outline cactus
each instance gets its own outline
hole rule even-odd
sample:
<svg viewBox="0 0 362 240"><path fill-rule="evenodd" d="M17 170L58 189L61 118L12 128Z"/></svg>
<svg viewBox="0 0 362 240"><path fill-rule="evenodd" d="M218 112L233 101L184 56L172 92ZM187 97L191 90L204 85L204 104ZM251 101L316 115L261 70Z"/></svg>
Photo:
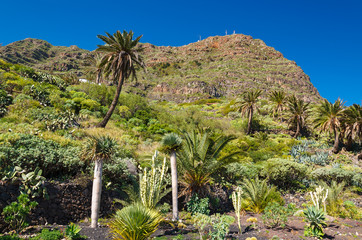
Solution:
<svg viewBox="0 0 362 240"><path fill-rule="evenodd" d="M242 196L243 192L241 187L237 187L235 192L234 190L233 194L232 192L232 200L235 211L237 218L238 222L239 232L241 235L241 208Z"/></svg>
<svg viewBox="0 0 362 240"><path fill-rule="evenodd" d="M316 208L320 209L320 205L322 202L324 210L326 213L326 200L328 196L328 189L325 190L323 187L319 186L318 185L315 192L310 192L311 198L313 203Z"/></svg>

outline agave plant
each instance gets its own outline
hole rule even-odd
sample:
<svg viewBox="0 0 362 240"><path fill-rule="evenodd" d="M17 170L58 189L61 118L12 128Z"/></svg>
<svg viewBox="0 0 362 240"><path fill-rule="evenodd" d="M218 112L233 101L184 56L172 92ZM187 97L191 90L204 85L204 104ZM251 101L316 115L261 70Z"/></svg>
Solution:
<svg viewBox="0 0 362 240"><path fill-rule="evenodd" d="M110 223L111 234L113 235L113 239L120 240L120 239L135 240L143 240L149 238L151 234L155 232L162 220L160 213L155 210L150 209L139 203L135 203L122 209L117 211L113 219Z"/></svg>
<svg viewBox="0 0 362 240"><path fill-rule="evenodd" d="M325 214L323 210L313 206L312 206L310 207L309 207L303 212L307 222L309 222L309 224L307 227L307 232L306 232L308 236L320 237L324 236L324 232L323 227L327 225L325 222Z"/></svg>

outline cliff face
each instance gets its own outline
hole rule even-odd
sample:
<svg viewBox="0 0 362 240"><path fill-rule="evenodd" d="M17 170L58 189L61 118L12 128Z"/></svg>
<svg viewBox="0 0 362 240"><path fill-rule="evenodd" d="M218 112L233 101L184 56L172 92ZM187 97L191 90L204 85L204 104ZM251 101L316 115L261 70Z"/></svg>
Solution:
<svg viewBox="0 0 362 240"><path fill-rule="evenodd" d="M250 36L239 34L234 35L210 37L202 41L179 47L162 47L149 44L140 44L144 50L142 55L147 66L147 73L139 72L138 83L130 82L126 84L125 91L140 91L152 99L169 100L180 102L196 100L202 98L234 97L251 88L258 88L263 90L264 96L271 90L282 89L289 93L298 95L308 101L318 101L321 97L309 78L295 62L284 58L282 54L258 39L254 39ZM0 57L10 62L25 64L42 70L63 72L70 71L82 75L87 64L86 57L91 53L75 46L67 47L55 47L43 40L31 39L25 39L0 48Z"/></svg>

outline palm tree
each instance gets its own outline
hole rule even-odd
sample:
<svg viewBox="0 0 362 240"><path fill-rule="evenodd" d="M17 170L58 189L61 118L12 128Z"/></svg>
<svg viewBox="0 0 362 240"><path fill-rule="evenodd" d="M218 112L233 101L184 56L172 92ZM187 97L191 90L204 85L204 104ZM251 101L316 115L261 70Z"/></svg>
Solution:
<svg viewBox="0 0 362 240"><path fill-rule="evenodd" d="M240 100L236 103L237 107L242 114L243 115L247 115L248 117L248 126L247 133L248 135L251 134L252 128L252 120L254 111L256 108L257 107L256 104L261 94L261 90L253 90L245 92L242 96L242 99Z"/></svg>
<svg viewBox="0 0 362 240"><path fill-rule="evenodd" d="M315 125L315 127L320 128L320 130L325 132L330 131L328 132L333 132L334 136L334 140L333 153L338 153L339 149L339 140L340 136L339 131L340 131L341 121L343 114L344 108L344 104L342 100L338 99L337 99L334 104L330 103L329 101L325 100L317 107L317 111L316 113L317 115L314 121Z"/></svg>
<svg viewBox="0 0 362 240"><path fill-rule="evenodd" d="M91 65L87 68L87 72L86 75L89 76L93 77L95 74L96 83L98 84L102 82L103 82L103 68L101 67L102 65L103 56L101 53L97 52L96 53L91 55L87 58L89 61Z"/></svg>
<svg viewBox="0 0 362 240"><path fill-rule="evenodd" d="M344 110L344 113L342 117L343 126L345 134L345 136L347 140L347 149L351 149L353 141L362 140L362 109L361 105L355 104L353 104L353 105Z"/></svg>
<svg viewBox="0 0 362 240"><path fill-rule="evenodd" d="M128 34L125 30L121 33L122 32L118 31L112 35L106 32L106 36L100 35L96 36L106 43L105 45L98 45L97 51L104 52L105 54L100 65L100 67L104 69L105 75L108 76L112 73L113 79L117 84L117 88L116 93L109 109L104 118L101 122L97 124L97 127L105 127L109 120L118 102L119 96L123 85L125 81L132 76L132 77L136 78L136 71L135 66L137 65L145 69L145 65L139 53L141 50L140 48L136 49L135 48L142 36L142 35L133 40L133 33L131 30Z"/></svg>
<svg viewBox="0 0 362 240"><path fill-rule="evenodd" d="M183 173L182 184L184 188L181 195L186 195L188 199L195 193L196 193L202 196L206 195L208 190L207 185L210 180L213 173L222 167L228 164L236 161L233 157L241 152L234 152L221 155L221 152L227 144L235 138L231 136L220 136L213 139L208 132L198 132L194 131L183 133L183 140L182 149L179 155L180 163Z"/></svg>
<svg viewBox="0 0 362 240"><path fill-rule="evenodd" d="M164 136L161 142L162 146L162 151L166 153L170 154L171 169L172 185L172 202L173 216L173 220L176 221L178 220L178 185L177 168L176 157L176 153L181 147L182 140L178 135L174 133L171 133Z"/></svg>
<svg viewBox="0 0 362 240"><path fill-rule="evenodd" d="M95 163L94 174L92 195L91 218L91 227L96 229L99 216L100 205L102 185L102 173L103 161L107 161L111 159L116 150L117 142L112 138L108 136L91 136L88 140L83 150L83 157L87 159L92 159Z"/></svg>
<svg viewBox="0 0 362 240"><path fill-rule="evenodd" d="M309 113L309 104L311 103L305 103L302 99L298 99L294 94L293 96L289 97L287 104L289 114L288 119L289 117L288 124L291 126L295 126L296 130L294 137L298 137L300 134L301 130L305 127L307 118Z"/></svg>
<svg viewBox="0 0 362 240"><path fill-rule="evenodd" d="M284 106L286 98L286 96L285 92L281 91L274 90L276 91L272 91L269 95L269 100L274 104L273 115L273 119L276 115L280 116L278 115L284 110Z"/></svg>

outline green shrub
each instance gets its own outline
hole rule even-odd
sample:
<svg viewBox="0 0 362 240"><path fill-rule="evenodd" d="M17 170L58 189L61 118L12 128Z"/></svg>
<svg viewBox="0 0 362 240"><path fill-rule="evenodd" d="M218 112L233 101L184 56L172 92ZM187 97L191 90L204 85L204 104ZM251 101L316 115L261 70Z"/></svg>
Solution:
<svg viewBox="0 0 362 240"><path fill-rule="evenodd" d="M150 237L150 235L156 231L158 226L162 220L160 213L154 210L149 209L145 207L139 203L135 203L135 204L125 207L122 209L117 211L110 223L110 228L113 239L145 240Z"/></svg>
<svg viewBox="0 0 362 240"><path fill-rule="evenodd" d="M211 219L210 216L198 213L196 213L196 214L192 216L192 220L194 225L197 229L199 233L200 237L200 239L203 239L203 237L206 231L207 226L211 223Z"/></svg>
<svg viewBox="0 0 362 240"><path fill-rule="evenodd" d="M84 166L84 162L80 161L78 155L80 151L79 147L67 146L63 146L51 140L45 140L35 136L24 134L19 134L17 139L12 140L10 143L4 143L0 144L0 152L3 153L0 159L0 168L15 166L18 166L29 171L34 171L37 167L41 169L44 177L55 177L67 175L74 175L80 172Z"/></svg>
<svg viewBox="0 0 362 240"><path fill-rule="evenodd" d="M212 232L210 229L210 235L212 240L222 240L226 239L226 235L228 234L229 230L229 226L233 223L235 219L231 216L225 215L216 214L211 216L211 218Z"/></svg>
<svg viewBox="0 0 362 240"><path fill-rule="evenodd" d="M31 85L24 87L23 92L23 93L30 96L35 100L39 101L43 106L50 106L50 101L49 97L50 93L48 92L46 88L41 85Z"/></svg>
<svg viewBox="0 0 362 240"><path fill-rule="evenodd" d="M7 110L7 106L9 106L12 102L12 97L9 95L8 95L6 91L0 89L0 117L4 116L6 114Z"/></svg>
<svg viewBox="0 0 362 240"><path fill-rule="evenodd" d="M225 167L226 170L222 169L218 173L219 176L223 176L227 181L233 184L239 183L244 179L253 179L257 177L259 177L260 172L262 171L263 167L262 165L254 164L253 164L232 163Z"/></svg>
<svg viewBox="0 0 362 240"><path fill-rule="evenodd" d="M209 198L204 198L200 199L197 194L194 194L186 204L187 208L187 211L194 215L197 213L208 215L210 214L209 205Z"/></svg>
<svg viewBox="0 0 362 240"><path fill-rule="evenodd" d="M4 236L0 236L0 240L22 240L22 238L20 238L16 235L6 235Z"/></svg>
<svg viewBox="0 0 362 240"><path fill-rule="evenodd" d="M336 168L322 167L324 168L319 168L311 172L311 177L316 180L319 180L327 182L335 181L338 182L344 182L348 185L352 185L352 180L355 174L353 171L342 169L344 168Z"/></svg>
<svg viewBox="0 0 362 240"><path fill-rule="evenodd" d="M343 204L343 209L340 214L340 216L344 218L348 218L352 219L361 220L362 218L362 211L351 201L344 201Z"/></svg>
<svg viewBox="0 0 362 240"><path fill-rule="evenodd" d="M297 188L301 185L302 180L306 178L308 173L308 169L305 165L301 164L285 159L269 159L266 163L264 168L261 173L261 175L267 178L270 183L280 188L285 189Z"/></svg>
<svg viewBox="0 0 362 240"><path fill-rule="evenodd" d="M273 228L280 227L284 228L288 220L288 217L293 215L295 211L295 206L294 206L290 204L286 207L280 205L279 203L275 202L270 202L265 209L263 214L262 217L264 223L266 227Z"/></svg>
<svg viewBox="0 0 362 240"><path fill-rule="evenodd" d="M10 229L18 231L23 229L29 225L26 221L27 216L29 215L31 210L35 208L38 204L38 203L34 201L30 201L28 195L24 194L22 194L17 198L17 202L13 202L9 205L4 208L2 214L3 216L4 214L4 221L8 224Z"/></svg>
<svg viewBox="0 0 362 240"><path fill-rule="evenodd" d="M84 237L80 235L80 231L83 229L81 227L73 223L70 223L65 230L65 233L64 231L67 240L73 240L80 239L84 239Z"/></svg>
<svg viewBox="0 0 362 240"><path fill-rule="evenodd" d="M353 176L352 180L352 184L357 187L362 188L362 173L357 173Z"/></svg>
<svg viewBox="0 0 362 240"><path fill-rule="evenodd" d="M131 177L131 175L128 169L127 165L127 161L130 163L134 163L134 159L128 158L123 158L125 159L114 157L111 161L105 162L103 165L103 170L102 172L105 182L114 183L112 184L119 183L123 183L121 184L126 185L128 184ZM92 170L93 168L93 163L91 166ZM122 186L117 186L120 187Z"/></svg>
<svg viewBox="0 0 362 240"><path fill-rule="evenodd" d="M37 236L30 239L33 240L59 240L63 238L63 234L58 230L54 230L50 231L49 229L42 229L41 233Z"/></svg>

